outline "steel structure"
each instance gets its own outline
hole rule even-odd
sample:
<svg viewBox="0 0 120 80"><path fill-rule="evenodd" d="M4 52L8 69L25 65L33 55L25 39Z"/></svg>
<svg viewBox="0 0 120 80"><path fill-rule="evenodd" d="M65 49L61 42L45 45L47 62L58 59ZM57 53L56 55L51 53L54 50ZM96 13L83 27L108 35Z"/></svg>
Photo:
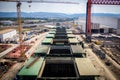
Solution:
<svg viewBox="0 0 120 80"><path fill-rule="evenodd" d="M23 2L33 3L31 2L36 3L56 3L69 4L78 4L80 3L76 2L71 1L73 2L69 1L70 2L66 1L59 1L55 0L57 1L53 0L0 0L0 1L9 2L20 2L18 1Z"/></svg>
<svg viewBox="0 0 120 80"><path fill-rule="evenodd" d="M99 4L102 5L100 4L107 5L120 5L120 0L91 0L91 3L94 4Z"/></svg>
<svg viewBox="0 0 120 80"><path fill-rule="evenodd" d="M22 57L23 55L23 43L22 45L23 42L22 37L23 39L22 35L22 31L21 20L21 11L20 6L21 8L21 2L18 1L16 6L17 8L17 17L18 21L17 19L18 24L19 36L20 48L21 53L20 51L21 55Z"/></svg>
<svg viewBox="0 0 120 80"><path fill-rule="evenodd" d="M86 14L87 12L86 17L86 40L89 42L91 42L91 6L92 4L103 5L120 5L120 0L88 0L87 5L87 9Z"/></svg>

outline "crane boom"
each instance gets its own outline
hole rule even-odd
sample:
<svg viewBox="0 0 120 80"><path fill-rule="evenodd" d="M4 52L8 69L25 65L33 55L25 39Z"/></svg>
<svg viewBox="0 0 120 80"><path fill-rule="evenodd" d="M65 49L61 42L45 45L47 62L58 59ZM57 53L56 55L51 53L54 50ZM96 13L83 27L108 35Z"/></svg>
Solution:
<svg viewBox="0 0 120 80"><path fill-rule="evenodd" d="M31 2L36 3L55 3L68 4L80 4L77 2L73 2L63 1L59 1L47 0L20 0L20 2L24 2L33 3ZM18 0L0 0L0 1L7 2L18 2Z"/></svg>

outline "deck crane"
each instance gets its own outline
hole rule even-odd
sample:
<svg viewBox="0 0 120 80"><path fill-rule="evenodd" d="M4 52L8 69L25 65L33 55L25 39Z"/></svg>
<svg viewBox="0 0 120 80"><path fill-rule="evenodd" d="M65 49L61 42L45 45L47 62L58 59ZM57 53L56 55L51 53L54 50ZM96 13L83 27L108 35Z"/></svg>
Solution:
<svg viewBox="0 0 120 80"><path fill-rule="evenodd" d="M26 60L27 56L26 58L24 51L23 50L23 44L22 37L23 39L22 35L22 31L21 18L21 4L22 2L35 3L54 3L67 4L80 4L77 2L72 2L74 1L70 2L66 1L62 2L64 1L60 1L46 0L0 0L0 2L17 2L17 7L16 5L17 9L17 17L18 21L19 33L19 37L20 47L20 51L21 55L20 59L25 60Z"/></svg>
<svg viewBox="0 0 120 80"><path fill-rule="evenodd" d="M86 14L87 12L86 17L86 38L87 42L91 42L91 6L92 4L101 5L120 5L120 0L88 0L87 4L87 8L86 11L87 9Z"/></svg>

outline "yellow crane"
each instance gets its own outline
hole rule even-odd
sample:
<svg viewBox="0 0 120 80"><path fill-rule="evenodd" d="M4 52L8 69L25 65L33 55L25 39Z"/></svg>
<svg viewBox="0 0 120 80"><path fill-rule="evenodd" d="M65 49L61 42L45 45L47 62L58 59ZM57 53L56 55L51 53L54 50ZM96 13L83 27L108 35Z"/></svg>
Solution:
<svg viewBox="0 0 120 80"><path fill-rule="evenodd" d="M23 40L22 31L21 18L21 11L20 6L21 8L21 4L20 0L17 2L17 14L18 24L19 36L20 48L21 57L19 58L23 61L26 60L26 56L25 56L24 52L23 48L24 49L23 41L22 38Z"/></svg>

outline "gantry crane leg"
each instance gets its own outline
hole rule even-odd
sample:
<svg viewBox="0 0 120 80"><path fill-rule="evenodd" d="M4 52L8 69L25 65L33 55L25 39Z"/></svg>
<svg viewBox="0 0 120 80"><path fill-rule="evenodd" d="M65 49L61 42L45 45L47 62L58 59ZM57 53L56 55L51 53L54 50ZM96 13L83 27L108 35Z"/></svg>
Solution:
<svg viewBox="0 0 120 80"><path fill-rule="evenodd" d="M87 42L91 42L91 0L88 0L87 5L86 9L87 7L86 11L87 9L86 20L86 40Z"/></svg>

